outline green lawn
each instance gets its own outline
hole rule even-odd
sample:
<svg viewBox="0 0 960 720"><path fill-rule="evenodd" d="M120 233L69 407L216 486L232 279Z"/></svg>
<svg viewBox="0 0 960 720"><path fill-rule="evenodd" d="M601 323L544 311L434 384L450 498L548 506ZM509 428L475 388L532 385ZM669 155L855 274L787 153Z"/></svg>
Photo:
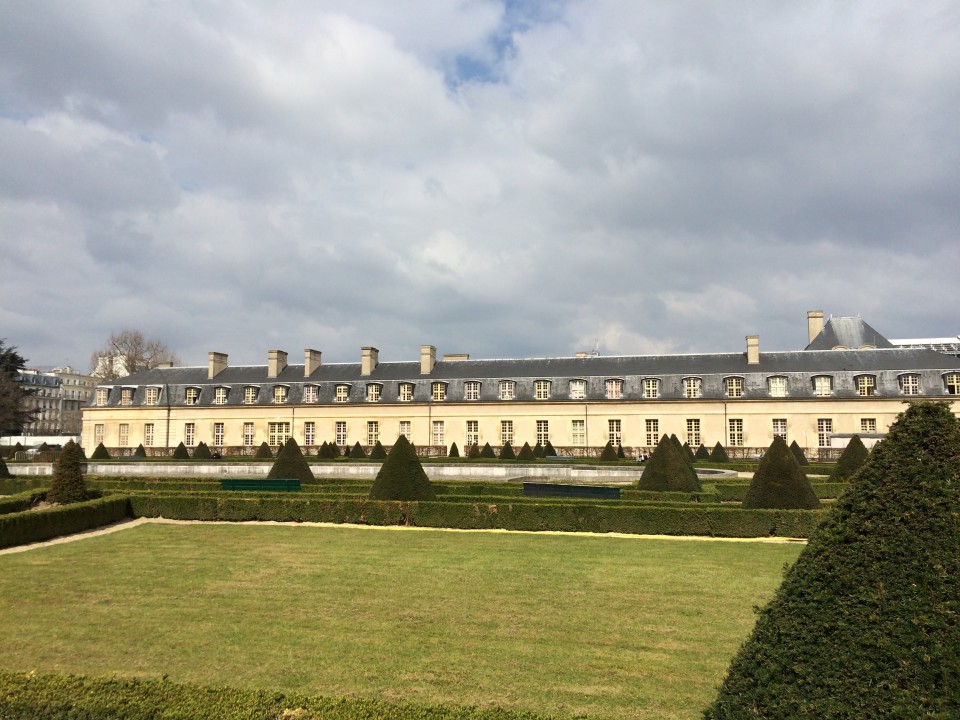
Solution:
<svg viewBox="0 0 960 720"><path fill-rule="evenodd" d="M0 669L105 675L169 676L170 680L429 703L498 705L550 713L611 718L694 718L711 699L731 657L754 624L753 605L765 603L801 549L800 545L583 536L281 526L153 524L67 544L0 557Z"/></svg>

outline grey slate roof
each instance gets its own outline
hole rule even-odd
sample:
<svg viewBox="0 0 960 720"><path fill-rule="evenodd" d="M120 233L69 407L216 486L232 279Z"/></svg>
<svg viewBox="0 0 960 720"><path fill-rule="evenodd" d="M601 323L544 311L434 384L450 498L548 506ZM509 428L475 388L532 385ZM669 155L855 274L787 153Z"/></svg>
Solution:
<svg viewBox="0 0 960 720"><path fill-rule="evenodd" d="M807 346L805 350L831 350L837 347L853 349L864 348L894 348L893 344L859 317L831 317L816 338Z"/></svg>

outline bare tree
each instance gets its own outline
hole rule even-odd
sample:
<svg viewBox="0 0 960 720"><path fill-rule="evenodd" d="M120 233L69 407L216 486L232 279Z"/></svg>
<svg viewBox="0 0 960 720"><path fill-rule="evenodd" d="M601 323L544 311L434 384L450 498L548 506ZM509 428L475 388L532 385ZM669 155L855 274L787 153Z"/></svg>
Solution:
<svg viewBox="0 0 960 720"><path fill-rule="evenodd" d="M104 382L153 368L163 363L180 364L179 358L160 340L148 339L138 330L127 329L111 335L103 348L94 352L91 357L91 374Z"/></svg>

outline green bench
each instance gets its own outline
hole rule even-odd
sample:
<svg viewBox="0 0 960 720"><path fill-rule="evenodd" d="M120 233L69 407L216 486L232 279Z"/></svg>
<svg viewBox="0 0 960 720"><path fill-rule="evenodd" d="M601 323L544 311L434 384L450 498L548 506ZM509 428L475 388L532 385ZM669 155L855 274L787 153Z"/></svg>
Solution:
<svg viewBox="0 0 960 720"><path fill-rule="evenodd" d="M254 491L278 491L295 492L301 490L301 483L299 479L293 478L225 478L220 480L221 490Z"/></svg>

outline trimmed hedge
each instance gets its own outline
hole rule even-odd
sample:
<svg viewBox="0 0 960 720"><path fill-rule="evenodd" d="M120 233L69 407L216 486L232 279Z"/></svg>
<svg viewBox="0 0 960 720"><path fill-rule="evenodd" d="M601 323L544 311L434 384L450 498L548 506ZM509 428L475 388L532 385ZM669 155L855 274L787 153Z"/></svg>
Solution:
<svg viewBox="0 0 960 720"><path fill-rule="evenodd" d="M749 482L739 483L728 483L718 482L714 485L720 498L721 502L742 502L746 495L749 488ZM841 483L822 482L818 483L810 483L819 500L838 498L849 487L849 483Z"/></svg>
<svg viewBox="0 0 960 720"><path fill-rule="evenodd" d="M61 536L80 532L116 522L130 516L130 508L127 496L112 496L103 498L35 511L31 510L0 516L0 548L42 541Z"/></svg>
<svg viewBox="0 0 960 720"><path fill-rule="evenodd" d="M546 717L525 711L457 706L422 706L354 698L310 697L264 690L254 690L175 683L164 680L108 678L0 672L0 716L5 720L146 720L236 720L242 718L248 720L359 720L370 718L381 720L538 720Z"/></svg>
<svg viewBox="0 0 960 720"><path fill-rule="evenodd" d="M31 490L6 497L0 498L0 515L22 512L32 507L38 499L43 498L46 493L42 490Z"/></svg>

